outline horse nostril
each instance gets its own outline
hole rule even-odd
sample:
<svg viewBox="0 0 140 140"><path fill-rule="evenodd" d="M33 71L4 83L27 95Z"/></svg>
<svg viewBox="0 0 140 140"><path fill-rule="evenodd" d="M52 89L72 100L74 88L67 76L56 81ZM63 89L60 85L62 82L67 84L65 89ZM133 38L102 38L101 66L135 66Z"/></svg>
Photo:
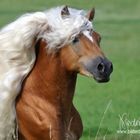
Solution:
<svg viewBox="0 0 140 140"><path fill-rule="evenodd" d="M98 71L102 73L104 72L105 68L104 64L103 63L99 63L97 67Z"/></svg>
<svg viewBox="0 0 140 140"><path fill-rule="evenodd" d="M113 70L113 66L111 62L110 64L110 70L112 73Z"/></svg>

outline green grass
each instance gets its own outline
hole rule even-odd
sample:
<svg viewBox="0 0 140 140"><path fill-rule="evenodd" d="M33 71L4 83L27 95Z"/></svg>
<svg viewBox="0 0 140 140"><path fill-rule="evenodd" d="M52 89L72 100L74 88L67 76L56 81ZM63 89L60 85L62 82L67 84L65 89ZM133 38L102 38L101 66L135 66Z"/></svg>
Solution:
<svg viewBox="0 0 140 140"><path fill-rule="evenodd" d="M90 9L92 6L96 8L96 15L95 19L94 24L95 29L100 33L102 37L102 41L101 46L105 53L113 63L114 67L114 71L112 75L109 83L103 84L98 84L92 79L80 76L79 75L77 85L76 92L74 102L81 115L84 125L84 131L83 136L80 140L94 140L97 135L97 140L102 140L106 138L108 140L135 140L140 139L140 135L124 134L116 134L119 127L119 116L126 112L129 116L129 120L134 120L132 119L140 120L140 113L139 109L140 103L140 45L140 1L138 0L97 0L89 0L85 1L77 0L23 0L25 1L17 0L1 0L0 5L0 25L1 27L7 23L14 20L18 16L23 13L31 11L42 10L47 8L65 4L84 9ZM106 110L108 103L111 103L108 109ZM98 136L97 133L100 129Z"/></svg>

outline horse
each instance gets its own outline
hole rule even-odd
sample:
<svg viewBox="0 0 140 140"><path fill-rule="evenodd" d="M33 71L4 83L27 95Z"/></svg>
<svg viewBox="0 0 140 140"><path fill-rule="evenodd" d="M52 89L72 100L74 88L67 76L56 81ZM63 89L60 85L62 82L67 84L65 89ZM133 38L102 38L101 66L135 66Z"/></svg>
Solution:
<svg viewBox="0 0 140 140"><path fill-rule="evenodd" d="M110 75L113 70L113 66L111 62L105 56L100 47L100 43L101 39L100 35L93 29L92 25L92 21L94 17L95 13L94 8L87 13L81 10L66 7L59 7L46 11L47 22L49 27L45 34L37 41L34 47L36 54L36 60L34 65L32 69L28 75L25 79L23 83L21 92L16 101L16 107L18 127L18 136L19 140L79 140L82 134L83 128L82 121L80 116L78 112L74 106L73 101L74 94L77 76L78 73L86 76L94 78L98 82L108 82Z"/></svg>

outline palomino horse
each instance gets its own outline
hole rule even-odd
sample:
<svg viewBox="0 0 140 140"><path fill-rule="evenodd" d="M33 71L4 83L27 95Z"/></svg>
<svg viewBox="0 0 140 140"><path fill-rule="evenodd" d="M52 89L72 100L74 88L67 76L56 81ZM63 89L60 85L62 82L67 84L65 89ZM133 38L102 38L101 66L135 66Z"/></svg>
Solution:
<svg viewBox="0 0 140 140"><path fill-rule="evenodd" d="M95 78L96 81L101 82L105 82L109 81L109 76L113 69L112 64L104 55L99 46L101 37L100 35L93 30L91 22L94 16L94 10L92 10L86 15L81 11L65 7L62 10L60 7L51 10L46 13L48 20L48 26L50 27L48 30L48 36L46 33L46 40L42 39L39 41L35 47L36 49L36 62L32 70L24 82L22 91L20 95L17 100L16 108L19 132L19 140L77 140L81 137L83 128L81 119L79 114L75 108L73 104L73 99L77 75L77 73Z"/></svg>

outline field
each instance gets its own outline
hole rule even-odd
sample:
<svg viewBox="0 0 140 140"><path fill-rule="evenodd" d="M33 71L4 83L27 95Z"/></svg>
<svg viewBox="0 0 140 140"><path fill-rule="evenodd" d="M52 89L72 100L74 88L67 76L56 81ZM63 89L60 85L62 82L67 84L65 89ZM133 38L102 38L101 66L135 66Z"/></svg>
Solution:
<svg viewBox="0 0 140 140"><path fill-rule="evenodd" d="M0 0L0 27L1 27L12 21L17 17L22 14L28 12L47 9L47 8L66 4L70 6L85 9L96 8L96 16L93 24L95 29L101 34L102 38L101 46L104 51L106 55L113 63L114 67L114 72L112 73L110 83L102 84L97 83L92 79L81 76L78 77L78 79L74 101L77 108L81 115L84 125L84 131L83 136L81 140L140 140L140 1L138 0L84 0L86 1L78 0L23 0L25 1L17 0ZM121 129L124 130L122 134L116 132ZM131 130L135 130L136 134L132 134ZM127 131L126 135L124 131Z"/></svg>

